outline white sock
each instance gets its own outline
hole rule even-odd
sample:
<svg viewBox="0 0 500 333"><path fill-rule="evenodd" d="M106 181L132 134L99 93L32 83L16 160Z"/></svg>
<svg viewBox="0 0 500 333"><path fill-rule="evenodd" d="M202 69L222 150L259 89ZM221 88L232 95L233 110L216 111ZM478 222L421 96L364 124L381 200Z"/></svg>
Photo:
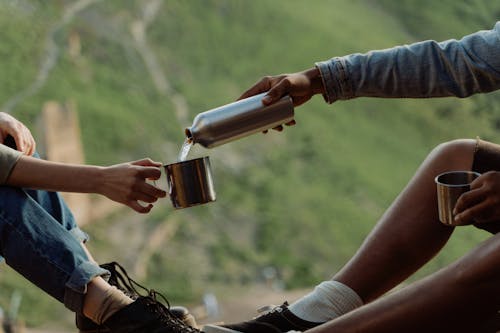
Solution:
<svg viewBox="0 0 500 333"><path fill-rule="evenodd" d="M363 305L362 299L358 296L356 292L344 284L337 281L324 281L315 287L313 291L293 303L289 306L289 310L295 315L300 318L307 321L319 323L328 321L338 317Z"/></svg>

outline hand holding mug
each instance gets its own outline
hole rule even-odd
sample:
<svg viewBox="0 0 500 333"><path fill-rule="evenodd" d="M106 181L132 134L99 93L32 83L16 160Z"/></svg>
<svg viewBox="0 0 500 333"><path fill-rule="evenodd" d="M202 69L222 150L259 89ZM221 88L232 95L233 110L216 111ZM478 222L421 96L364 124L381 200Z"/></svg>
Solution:
<svg viewBox="0 0 500 333"><path fill-rule="evenodd" d="M153 208L152 204L159 198L166 196L166 192L147 182L149 180L158 180L161 176L161 163L152 161L151 159L143 159L137 161L119 164L103 168L103 176L99 192L112 200L126 205L140 213L147 213ZM148 203L147 207L142 205L138 201Z"/></svg>
<svg viewBox="0 0 500 333"><path fill-rule="evenodd" d="M457 215L456 204L459 198L469 191L474 180L480 176L479 173L471 171L449 171L436 176L435 181L437 188L437 195L439 218L443 224L453 226L463 225L473 223L473 220L463 220L459 218L457 220Z"/></svg>
<svg viewBox="0 0 500 333"><path fill-rule="evenodd" d="M481 175L470 184L470 191L467 192L461 195L456 204L454 212L456 214L455 219L461 223L486 223L500 220L500 172L496 171L491 171Z"/></svg>

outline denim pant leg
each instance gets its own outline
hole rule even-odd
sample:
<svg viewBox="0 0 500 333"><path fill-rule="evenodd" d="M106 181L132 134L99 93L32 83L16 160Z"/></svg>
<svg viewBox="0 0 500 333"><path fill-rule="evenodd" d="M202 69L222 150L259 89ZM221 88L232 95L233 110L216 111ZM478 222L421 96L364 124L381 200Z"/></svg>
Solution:
<svg viewBox="0 0 500 333"><path fill-rule="evenodd" d="M79 241L84 242L88 241L88 235L81 230L77 225L72 213L58 192L52 192L40 190L24 189L24 191L36 201L43 209L57 220L64 228L72 233ZM38 152L35 152L33 157L40 158ZM15 146L12 148L16 149Z"/></svg>
<svg viewBox="0 0 500 333"><path fill-rule="evenodd" d="M39 190L23 189L34 200L49 214L77 239L79 241L84 243L88 240L89 236L79 228L71 211L63 199L58 192L52 192Z"/></svg>
<svg viewBox="0 0 500 333"><path fill-rule="evenodd" d="M4 186L0 186L0 254L6 259L6 263L40 288L61 302L72 311L81 312L83 304L83 297L86 292L87 285L95 276L107 276L109 272L101 268L89 259L81 244L84 235L76 226L73 217L60 197L55 193L43 191L27 191L19 188Z"/></svg>

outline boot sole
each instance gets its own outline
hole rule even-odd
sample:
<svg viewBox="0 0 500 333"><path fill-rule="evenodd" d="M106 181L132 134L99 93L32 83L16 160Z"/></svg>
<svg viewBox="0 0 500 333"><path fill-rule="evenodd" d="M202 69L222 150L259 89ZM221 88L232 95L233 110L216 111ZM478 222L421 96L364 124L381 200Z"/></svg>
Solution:
<svg viewBox="0 0 500 333"><path fill-rule="evenodd" d="M207 324L208 325L204 325L202 331L205 333L244 333L242 332L238 331L223 327L222 326Z"/></svg>

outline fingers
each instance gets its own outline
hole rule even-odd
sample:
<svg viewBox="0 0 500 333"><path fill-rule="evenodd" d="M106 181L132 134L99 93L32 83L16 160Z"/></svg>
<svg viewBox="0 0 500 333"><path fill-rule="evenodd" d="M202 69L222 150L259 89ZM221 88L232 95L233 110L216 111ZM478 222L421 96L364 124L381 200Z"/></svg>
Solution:
<svg viewBox="0 0 500 333"><path fill-rule="evenodd" d="M155 196L151 196L145 193L141 192L136 192L135 194L134 192L133 199L130 201L138 201L151 204L157 201L158 199L159 198Z"/></svg>
<svg viewBox="0 0 500 333"><path fill-rule="evenodd" d="M150 184L146 183L144 183L141 192L142 194L150 197L151 199L150 200L142 199L141 200L148 202L153 202L157 200L159 198L165 197L166 195L166 191L162 190L159 188Z"/></svg>
<svg viewBox="0 0 500 333"><path fill-rule="evenodd" d="M35 151L36 144L34 139L30 131L24 124L8 114L0 111L0 135L3 143L5 139L8 135L12 136L16 144L16 149L28 155L32 155Z"/></svg>
<svg viewBox="0 0 500 333"><path fill-rule="evenodd" d="M143 159L138 160L131 162L130 161L130 165L138 166L141 167L138 172L138 176L143 179L149 179L156 180L160 178L161 176L161 172L160 168L163 164L161 162L153 161L153 160L149 158L145 158Z"/></svg>
<svg viewBox="0 0 500 333"><path fill-rule="evenodd" d="M246 98L268 91L272 86L273 78L269 76L266 76L261 79L255 84L241 95L238 99L239 100Z"/></svg>
<svg viewBox="0 0 500 333"><path fill-rule="evenodd" d="M161 171L158 167L154 167L152 166L150 167L141 167L141 168L138 173L139 178L144 179L158 180L161 176Z"/></svg>
<svg viewBox="0 0 500 333"><path fill-rule="evenodd" d="M166 192L150 184L144 182L138 185L137 187L129 196L130 199L126 200L125 204L140 213L148 213L153 207L152 203L156 202L160 198L166 196ZM144 206L140 203L147 203L148 205Z"/></svg>
<svg viewBox="0 0 500 333"><path fill-rule="evenodd" d="M132 162L130 163L134 165L144 166L148 166L161 167L163 163L154 161L149 158L146 158Z"/></svg>
<svg viewBox="0 0 500 333"><path fill-rule="evenodd" d="M144 206L140 205L137 201L131 201L126 205L128 206L139 213L144 214L149 213L153 207L153 205L151 204Z"/></svg>
<svg viewBox="0 0 500 333"><path fill-rule="evenodd" d="M268 76L264 77L241 95L238 99L239 100L256 95L260 93L268 92L263 98L262 101L264 105L269 105L277 101L289 92L292 86L291 82L287 75L279 75L277 76Z"/></svg>
<svg viewBox="0 0 500 333"><path fill-rule="evenodd" d="M455 215L454 219L457 223L462 224L468 224L473 223L474 218L472 214L477 213L477 206L475 206L475 207L467 209Z"/></svg>
<svg viewBox="0 0 500 333"><path fill-rule="evenodd" d="M159 179L161 176L161 171L159 168L151 166L153 167L142 167L139 173L139 182L135 189L135 195L134 199L149 203L154 203L158 198L166 197L166 191L163 190L147 182L148 179L155 180ZM154 162L149 159L144 159L139 161L140 162L150 166L152 164L157 165L162 163Z"/></svg>
<svg viewBox="0 0 500 333"><path fill-rule="evenodd" d="M27 149L26 151L27 155L32 156L36 151L36 143L33 137L30 132L30 135Z"/></svg>
<svg viewBox="0 0 500 333"><path fill-rule="evenodd" d="M288 95L292 98L294 106L299 106L310 100L313 95L320 93L324 90L318 87L318 78L319 72L315 67L314 69L290 74L284 74L273 76L267 76L263 78L241 95L239 99L245 98L268 91L263 98L262 101L264 105L269 105L276 102L286 95Z"/></svg>
<svg viewBox="0 0 500 333"><path fill-rule="evenodd" d="M31 133L28 128L22 126L22 128L18 129L18 130L11 133L10 133L13 137L16 143L17 149L22 152L23 152L27 155L30 156L34 154L36 148L36 144L34 139Z"/></svg>
<svg viewBox="0 0 500 333"><path fill-rule="evenodd" d="M291 85L292 85L289 79L285 77L285 78L281 79L277 84L273 86L263 98L262 101L264 105L269 105L279 100L290 91Z"/></svg>
<svg viewBox="0 0 500 333"><path fill-rule="evenodd" d="M163 190L148 182L148 180L158 180L161 176L161 170L159 167L162 163L153 161L148 158L137 160L137 161L119 164L105 168L106 181L102 182L106 186L103 186L99 193L106 195L108 198L126 205L140 213L148 213L153 207L152 203L156 202L160 198L164 197L168 194Z"/></svg>
<svg viewBox="0 0 500 333"><path fill-rule="evenodd" d="M454 215L458 214L462 212L469 207L476 205L485 199L485 195L484 191L481 188L477 189L471 190L462 194L458 199L455 205L453 212Z"/></svg>
<svg viewBox="0 0 500 333"><path fill-rule="evenodd" d="M472 182L471 185L472 190L465 193L460 196L454 209L453 213L456 214L455 219L462 224L471 223L482 223L500 220L500 173L495 171L491 171L482 175Z"/></svg>
<svg viewBox="0 0 500 333"><path fill-rule="evenodd" d="M493 214L489 208L491 204L485 201L479 204L469 208L460 213L455 216L455 221L461 224L484 223L490 221Z"/></svg>
<svg viewBox="0 0 500 333"><path fill-rule="evenodd" d="M283 125L280 125L273 128L273 130L275 130L279 132L283 131L284 128ZM296 121L294 119L290 121L284 124L287 126L292 126L296 125ZM268 132L268 130L266 130L262 131L263 134L267 134Z"/></svg>

